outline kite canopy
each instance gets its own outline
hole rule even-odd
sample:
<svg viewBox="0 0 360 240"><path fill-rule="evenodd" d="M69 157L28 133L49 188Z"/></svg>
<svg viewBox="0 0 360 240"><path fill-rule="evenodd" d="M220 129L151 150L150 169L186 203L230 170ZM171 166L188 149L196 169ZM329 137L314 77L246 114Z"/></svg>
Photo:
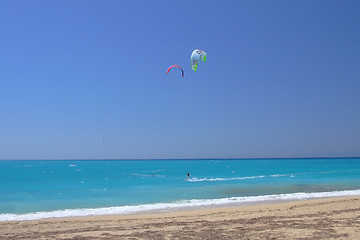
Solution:
<svg viewBox="0 0 360 240"><path fill-rule="evenodd" d="M204 61L202 62L206 62L207 55L205 51L198 49L196 49L192 52L191 57L190 59L192 68L195 72L197 70L198 64L201 58Z"/></svg>
<svg viewBox="0 0 360 240"><path fill-rule="evenodd" d="M171 68L176 67L180 69L182 73L182 77L184 77L184 72L181 66L177 65L173 65L169 67L167 71L167 75L168 74Z"/></svg>

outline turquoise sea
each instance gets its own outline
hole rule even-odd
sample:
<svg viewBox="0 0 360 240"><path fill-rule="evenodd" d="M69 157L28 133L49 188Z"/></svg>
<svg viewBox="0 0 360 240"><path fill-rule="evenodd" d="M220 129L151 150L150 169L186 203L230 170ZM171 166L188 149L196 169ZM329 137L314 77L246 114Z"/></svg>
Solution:
<svg viewBox="0 0 360 240"><path fill-rule="evenodd" d="M25 220L60 217L113 214L126 214L153 211L173 211L181 209L221 206L230 204L237 205L254 204L266 201L283 201L324 197L360 195L360 158L310 158L308 159L217 159L193 160L45 160L0 161L0 221L13 220ZM191 176L186 180L187 172Z"/></svg>

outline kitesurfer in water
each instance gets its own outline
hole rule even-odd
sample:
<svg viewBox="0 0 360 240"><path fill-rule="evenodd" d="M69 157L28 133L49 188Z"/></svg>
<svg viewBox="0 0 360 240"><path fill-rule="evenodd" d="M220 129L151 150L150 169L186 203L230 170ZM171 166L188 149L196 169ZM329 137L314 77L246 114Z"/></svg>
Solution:
<svg viewBox="0 0 360 240"><path fill-rule="evenodd" d="M188 180L189 176L190 178L190 173L188 171L187 176L185 180Z"/></svg>

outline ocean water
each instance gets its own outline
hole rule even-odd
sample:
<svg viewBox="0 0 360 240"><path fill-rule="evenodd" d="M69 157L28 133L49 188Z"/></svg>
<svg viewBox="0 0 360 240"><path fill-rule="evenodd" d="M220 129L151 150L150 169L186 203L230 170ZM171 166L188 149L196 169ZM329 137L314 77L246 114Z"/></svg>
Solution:
<svg viewBox="0 0 360 240"><path fill-rule="evenodd" d="M241 159L221 160L213 159L203 160L105 160L49 161L32 160L14 161L0 161L0 221L15 220L29 220L46 218L112 214L123 214L138 213L150 211L172 211L180 209L219 206L230 204L235 205L255 204L266 201L281 201L325 197L360 195L360 158L323 158L321 159ZM186 181L186 176L189 171L190 176Z"/></svg>

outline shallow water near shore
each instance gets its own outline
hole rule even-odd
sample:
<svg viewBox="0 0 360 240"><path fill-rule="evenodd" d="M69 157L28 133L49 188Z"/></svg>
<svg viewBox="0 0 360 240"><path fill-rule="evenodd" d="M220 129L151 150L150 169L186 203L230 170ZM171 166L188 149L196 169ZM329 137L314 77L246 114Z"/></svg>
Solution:
<svg viewBox="0 0 360 240"><path fill-rule="evenodd" d="M233 204L242 204L266 201L281 201L323 197L347 196L360 195L360 158L323 158L321 159L241 159L221 160L217 159L197 160L83 160L71 161L67 160L47 161L34 160L14 161L0 161L0 194L0 221L13 220L26 220L57 217L135 213L147 211L161 211L165 210ZM190 176L186 181L186 175L189 171Z"/></svg>

